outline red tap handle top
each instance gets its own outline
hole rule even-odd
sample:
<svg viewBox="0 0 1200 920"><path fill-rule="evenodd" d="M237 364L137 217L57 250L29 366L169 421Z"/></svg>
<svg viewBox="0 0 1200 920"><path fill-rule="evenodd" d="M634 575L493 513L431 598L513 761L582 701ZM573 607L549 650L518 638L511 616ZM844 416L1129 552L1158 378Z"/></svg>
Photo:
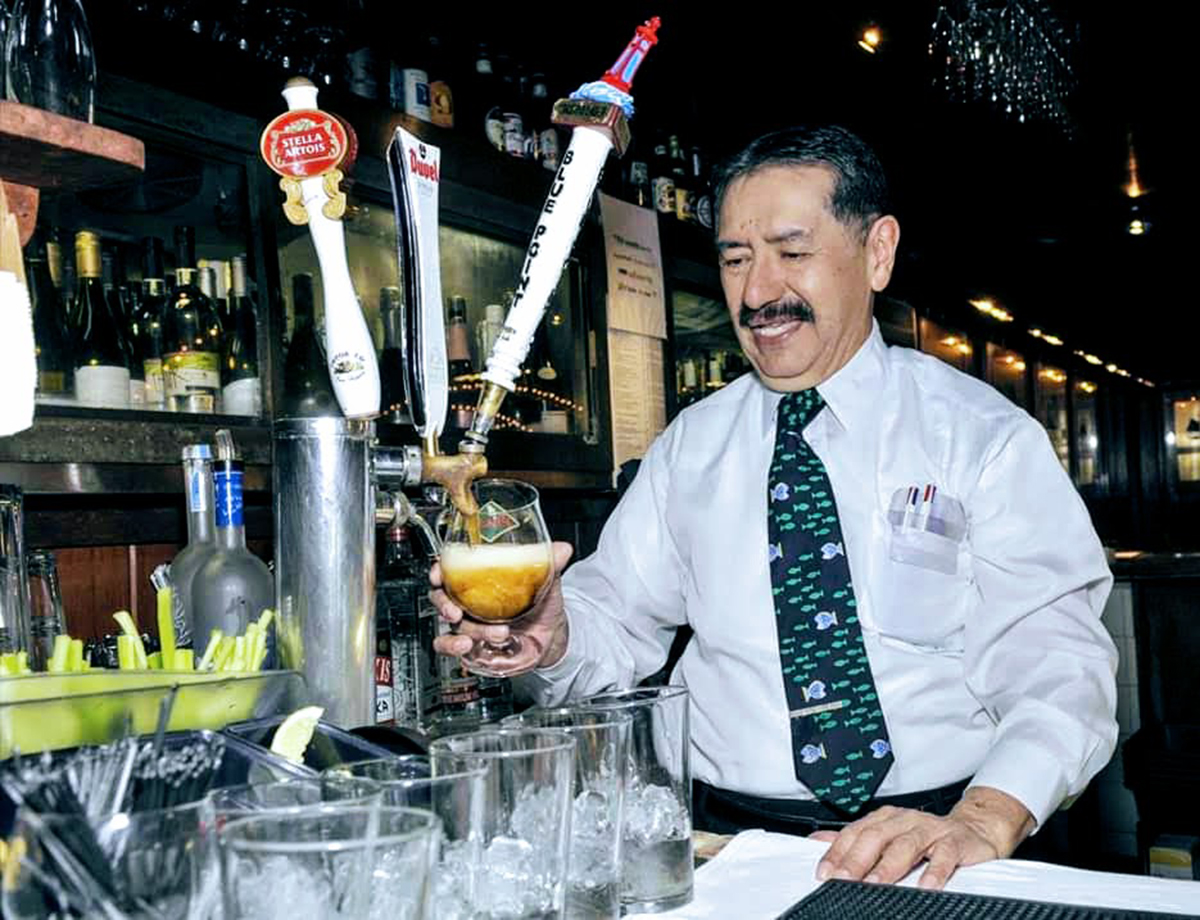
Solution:
<svg viewBox="0 0 1200 920"><path fill-rule="evenodd" d="M623 92L628 93L637 70L652 47L658 42L657 31L662 23L660 17L655 16L636 29L634 36L617 60L602 77L603 81L615 87Z"/></svg>

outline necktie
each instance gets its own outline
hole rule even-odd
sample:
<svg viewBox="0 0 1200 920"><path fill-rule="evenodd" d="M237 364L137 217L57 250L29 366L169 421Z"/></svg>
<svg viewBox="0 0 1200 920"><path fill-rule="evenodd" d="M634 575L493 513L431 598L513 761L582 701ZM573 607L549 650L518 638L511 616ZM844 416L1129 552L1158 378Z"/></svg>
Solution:
<svg viewBox="0 0 1200 920"><path fill-rule="evenodd" d="M853 816L870 800L894 759L863 642L849 566L833 493L824 465L802 436L803 429L825 405L816 388L784 395L777 410L775 446L768 484L768 552L781 662L789 712L796 777L824 804Z"/></svg>

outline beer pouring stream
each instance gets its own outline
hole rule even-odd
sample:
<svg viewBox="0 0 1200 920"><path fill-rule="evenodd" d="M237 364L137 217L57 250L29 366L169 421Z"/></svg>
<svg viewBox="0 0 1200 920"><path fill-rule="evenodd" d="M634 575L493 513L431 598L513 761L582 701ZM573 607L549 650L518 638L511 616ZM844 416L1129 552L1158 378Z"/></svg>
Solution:
<svg viewBox="0 0 1200 920"><path fill-rule="evenodd" d="M482 374L484 384L472 423L459 448L461 454L483 454L488 436L504 397L514 389L536 331L565 266L610 150L623 154L629 143L628 119L634 114L630 86L637 70L656 41L661 18L654 17L636 29L635 34L613 66L599 80L582 85L570 98L556 102L552 118L556 124L573 127L571 142L563 156L530 241L519 280L501 332Z"/></svg>

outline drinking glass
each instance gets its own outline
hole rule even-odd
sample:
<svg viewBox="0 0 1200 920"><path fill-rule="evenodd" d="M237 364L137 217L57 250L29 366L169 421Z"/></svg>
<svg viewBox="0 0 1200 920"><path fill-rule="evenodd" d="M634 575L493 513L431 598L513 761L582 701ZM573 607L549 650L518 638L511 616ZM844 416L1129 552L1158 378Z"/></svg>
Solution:
<svg viewBox="0 0 1200 920"><path fill-rule="evenodd" d="M571 796L575 740L564 732L548 729L493 729L444 737L431 741L429 758L434 776L484 767L484 802L472 918L477 920L562 917L565 905Z"/></svg>
<svg viewBox="0 0 1200 920"><path fill-rule="evenodd" d="M442 841L435 869L432 916L440 920L463 920L474 916L476 880L480 859L483 824L486 767L481 764L435 775L428 757L411 755L356 762L331 767L322 773L322 780L363 781L376 783L381 788L383 805L427 809L436 815L442 822Z"/></svg>
<svg viewBox="0 0 1200 920"><path fill-rule="evenodd" d="M105 820L90 822L80 814L38 814L24 808L18 811L14 833L10 840L3 895L4 916L12 919L57 916L114 916L114 909L135 920L180 920L209 916L218 899L216 853L203 803L197 802L166 809L116 814Z"/></svg>
<svg viewBox="0 0 1200 920"><path fill-rule="evenodd" d="M382 805L382 790L379 784L368 780L343 774L326 778L298 779L224 787L211 790L205 800L218 829L229 821L253 812L271 811L314 806L336 802L342 805L368 807Z"/></svg>
<svg viewBox="0 0 1200 920"><path fill-rule="evenodd" d="M514 622L541 601L553 579L553 555L550 539L540 508L536 488L514 480L486 479L474 481L472 488L480 509L476 516L466 516L454 508L441 544L439 559L445 591L470 620L486 625ZM473 650L462 659L471 671L487 676L503 676L535 662L543 652L541 644L529 636L512 634L500 642L480 638Z"/></svg>
<svg viewBox="0 0 1200 920"><path fill-rule="evenodd" d="M25 579L25 556L23 542L23 492L17 487L0 484L0 654L16 652L28 648L28 585Z"/></svg>
<svg viewBox="0 0 1200 920"><path fill-rule="evenodd" d="M436 816L418 809L325 805L251 814L229 821L217 835L226 920L295 920L306 917L388 920L419 920L427 915L431 863L440 833Z"/></svg>
<svg viewBox="0 0 1200 920"><path fill-rule="evenodd" d="M45 550L35 550L27 554L26 569L30 591L29 622L30 646L30 665L35 670L44 669L52 654L55 636L69 633L64 615L55 557L52 552Z"/></svg>
<svg viewBox="0 0 1200 920"><path fill-rule="evenodd" d="M632 719L629 752L629 770L624 803L621 903L625 913L656 912L672 909L691 900L693 884L692 813L689 726L689 696L685 686L664 686L597 694L577 702L578 707L625 714Z"/></svg>
<svg viewBox="0 0 1200 920"><path fill-rule="evenodd" d="M561 707L550 709L531 709L504 719L501 725L549 728L564 731L576 740L574 779L572 787L572 813L568 876L567 915L574 920L615 920L620 914L619 890L624 792L628 768L628 752L631 718L623 713Z"/></svg>

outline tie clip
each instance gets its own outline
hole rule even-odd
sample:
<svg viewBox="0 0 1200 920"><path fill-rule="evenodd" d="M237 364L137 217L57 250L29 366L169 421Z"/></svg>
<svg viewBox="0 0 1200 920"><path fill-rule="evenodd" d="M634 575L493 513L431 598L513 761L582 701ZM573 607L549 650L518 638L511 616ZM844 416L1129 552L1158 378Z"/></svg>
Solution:
<svg viewBox="0 0 1200 920"><path fill-rule="evenodd" d="M834 711L845 707L849 705L850 700L842 700L823 703L790 711L789 718L796 718L814 715L825 712Z"/></svg>

